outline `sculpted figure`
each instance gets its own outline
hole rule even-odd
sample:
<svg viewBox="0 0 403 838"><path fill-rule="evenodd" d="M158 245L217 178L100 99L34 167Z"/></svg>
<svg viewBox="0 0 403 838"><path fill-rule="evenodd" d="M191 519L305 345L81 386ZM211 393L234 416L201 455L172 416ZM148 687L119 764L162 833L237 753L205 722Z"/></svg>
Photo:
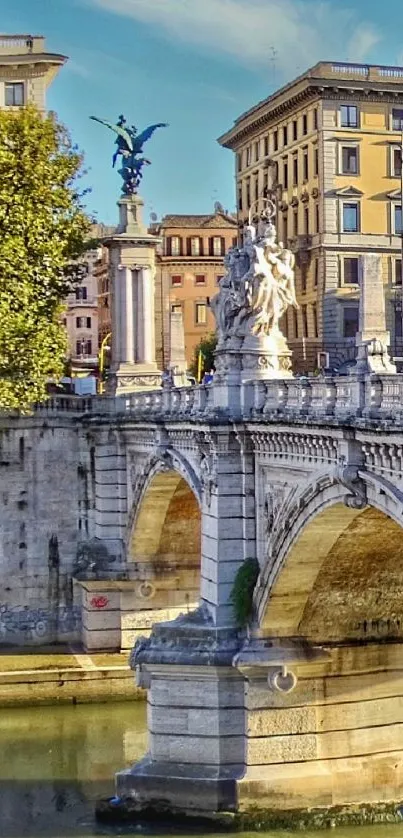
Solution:
<svg viewBox="0 0 403 838"><path fill-rule="evenodd" d="M279 322L289 306L298 307L295 294L294 273L295 260L293 254L276 241L276 230L269 217L261 217L257 228L253 223L245 226L243 247L231 248L224 261L227 271L220 283L219 292L211 301L211 307L216 318L218 334L218 346L222 347L230 336L244 337L251 336L275 336L280 334Z"/></svg>
<svg viewBox="0 0 403 838"><path fill-rule="evenodd" d="M231 332L235 317L240 308L241 302L239 295L239 283L238 274L239 250L237 247L232 247L228 252L224 259L224 264L227 270L225 276L220 280L219 287L219 292L211 299L210 306L215 316L218 332L218 346L224 342Z"/></svg>

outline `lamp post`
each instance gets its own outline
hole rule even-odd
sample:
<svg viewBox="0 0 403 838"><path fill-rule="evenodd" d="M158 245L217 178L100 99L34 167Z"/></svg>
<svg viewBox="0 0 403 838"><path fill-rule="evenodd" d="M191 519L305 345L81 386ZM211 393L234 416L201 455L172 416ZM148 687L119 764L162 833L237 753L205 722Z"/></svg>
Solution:
<svg viewBox="0 0 403 838"><path fill-rule="evenodd" d="M99 352L99 376L98 393L101 394L104 392L104 383L102 379L105 363L105 353L108 347L108 342L113 334L110 331L104 338L101 343L101 346Z"/></svg>

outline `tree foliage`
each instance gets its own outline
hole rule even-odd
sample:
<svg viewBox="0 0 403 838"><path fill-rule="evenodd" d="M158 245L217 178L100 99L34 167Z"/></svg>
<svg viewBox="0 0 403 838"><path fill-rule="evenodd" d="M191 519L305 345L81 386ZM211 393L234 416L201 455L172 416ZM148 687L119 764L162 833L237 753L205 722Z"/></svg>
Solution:
<svg viewBox="0 0 403 838"><path fill-rule="evenodd" d="M203 372L207 372L214 368L214 354L217 344L217 337L215 333L213 333L202 338L199 343L195 348L194 354L194 358L190 366L190 372L196 379L198 374L199 360L199 354L201 351L203 358L203 365L202 363Z"/></svg>
<svg viewBox="0 0 403 838"><path fill-rule="evenodd" d="M65 296L79 281L79 270L75 262L89 246L90 221L85 214L77 182L82 172L82 156L72 144L67 131L52 115L44 116L32 106L16 111L0 110L0 409L29 409L30 405L45 398L47 380L62 376L66 350L66 337L61 318Z"/></svg>

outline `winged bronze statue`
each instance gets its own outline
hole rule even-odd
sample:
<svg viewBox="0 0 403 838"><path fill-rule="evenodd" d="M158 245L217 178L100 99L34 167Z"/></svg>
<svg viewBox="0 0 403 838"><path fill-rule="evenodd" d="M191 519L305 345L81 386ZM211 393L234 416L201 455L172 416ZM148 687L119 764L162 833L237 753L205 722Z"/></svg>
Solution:
<svg viewBox="0 0 403 838"><path fill-rule="evenodd" d="M117 135L115 143L117 147L113 156L112 165L114 168L120 156L122 166L119 172L123 180L122 192L127 195L136 193L142 177L142 170L145 165L150 165L150 161L143 156L143 146L151 137L158 128L167 127L167 123L160 123L152 125L139 134L135 126L128 127L124 116L120 115L117 123L114 124L102 119L92 116L90 118L105 126Z"/></svg>

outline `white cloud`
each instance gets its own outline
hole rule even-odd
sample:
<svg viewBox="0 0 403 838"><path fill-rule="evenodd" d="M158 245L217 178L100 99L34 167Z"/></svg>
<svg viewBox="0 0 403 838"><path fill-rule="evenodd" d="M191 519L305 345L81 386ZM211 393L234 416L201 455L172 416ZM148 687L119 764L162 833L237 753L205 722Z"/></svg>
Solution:
<svg viewBox="0 0 403 838"><path fill-rule="evenodd" d="M370 26L362 25L352 37L349 44L348 57L350 61L364 61L370 53L372 49L380 40L380 35Z"/></svg>
<svg viewBox="0 0 403 838"><path fill-rule="evenodd" d="M360 14L351 9L340 9L339 4L328 0L86 0L92 4L116 14L122 15L148 25L158 32L172 39L216 51L218 55L226 54L236 58L239 63L252 68L270 67L272 46L277 50L277 65L282 76L290 76L298 65L303 70L320 59L345 60L351 56L357 61L365 59L380 37L372 26L361 19Z"/></svg>

